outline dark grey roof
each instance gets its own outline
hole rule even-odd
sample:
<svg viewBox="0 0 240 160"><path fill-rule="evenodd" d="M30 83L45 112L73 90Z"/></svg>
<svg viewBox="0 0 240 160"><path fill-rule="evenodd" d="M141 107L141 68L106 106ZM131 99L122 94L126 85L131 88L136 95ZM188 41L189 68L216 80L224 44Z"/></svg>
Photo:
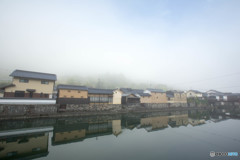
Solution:
<svg viewBox="0 0 240 160"><path fill-rule="evenodd" d="M144 94L144 90L138 89L124 88L120 88L121 91L125 94L137 94L141 96Z"/></svg>
<svg viewBox="0 0 240 160"><path fill-rule="evenodd" d="M71 85L67 85L61 84L57 86L57 89L65 89L78 90L86 90L87 92L88 88L84 86Z"/></svg>
<svg viewBox="0 0 240 160"><path fill-rule="evenodd" d="M196 93L203 93L197 90L188 90Z"/></svg>
<svg viewBox="0 0 240 160"><path fill-rule="evenodd" d="M92 88L88 88L88 93L91 94L113 94L113 89L104 89Z"/></svg>
<svg viewBox="0 0 240 160"><path fill-rule="evenodd" d="M223 93L216 90L210 90L205 93L211 92L220 93Z"/></svg>
<svg viewBox="0 0 240 160"><path fill-rule="evenodd" d="M49 80L56 81L57 79L56 75L55 74L43 73L38 72L26 71L20 70L16 70L14 71L9 75L13 77L27 78L36 79Z"/></svg>
<svg viewBox="0 0 240 160"><path fill-rule="evenodd" d="M148 93L144 93L140 96L147 97L145 96L150 96L152 95Z"/></svg>
<svg viewBox="0 0 240 160"><path fill-rule="evenodd" d="M165 91L161 89L154 89L148 88L147 90L151 92L160 93L164 93Z"/></svg>
<svg viewBox="0 0 240 160"><path fill-rule="evenodd" d="M183 91L175 90L170 90L166 91L167 94L171 93L169 94L180 93L185 93Z"/></svg>
<svg viewBox="0 0 240 160"><path fill-rule="evenodd" d="M6 88L15 86L15 84L5 84L7 85L0 86L0 89L4 89L3 90Z"/></svg>

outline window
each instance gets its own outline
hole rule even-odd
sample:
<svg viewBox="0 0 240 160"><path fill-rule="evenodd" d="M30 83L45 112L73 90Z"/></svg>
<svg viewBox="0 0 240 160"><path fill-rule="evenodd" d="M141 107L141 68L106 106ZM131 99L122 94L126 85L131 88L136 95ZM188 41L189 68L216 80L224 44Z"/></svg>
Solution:
<svg viewBox="0 0 240 160"><path fill-rule="evenodd" d="M45 99L46 98L49 98L49 94L44 94Z"/></svg>
<svg viewBox="0 0 240 160"><path fill-rule="evenodd" d="M19 79L19 82L22 83L28 83L30 81L27 79Z"/></svg>
<svg viewBox="0 0 240 160"><path fill-rule="evenodd" d="M49 84L49 81L43 80L42 79L41 84Z"/></svg>
<svg viewBox="0 0 240 160"><path fill-rule="evenodd" d="M18 97L24 97L25 95L25 91L15 91L15 95L13 96Z"/></svg>

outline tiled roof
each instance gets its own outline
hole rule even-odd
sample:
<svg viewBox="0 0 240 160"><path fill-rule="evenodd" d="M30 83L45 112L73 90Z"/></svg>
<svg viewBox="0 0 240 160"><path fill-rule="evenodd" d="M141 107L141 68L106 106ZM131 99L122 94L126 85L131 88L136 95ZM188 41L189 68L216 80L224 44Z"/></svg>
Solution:
<svg viewBox="0 0 240 160"><path fill-rule="evenodd" d="M147 89L148 91L158 93L164 93L165 91L161 89L149 89L151 88Z"/></svg>
<svg viewBox="0 0 240 160"><path fill-rule="evenodd" d="M196 93L203 93L197 90L188 90Z"/></svg>
<svg viewBox="0 0 240 160"><path fill-rule="evenodd" d="M51 80L56 81L57 79L56 75L55 74L43 73L38 72L26 71L20 70L16 70L14 71L9 75L13 77L27 78L38 79L47 80Z"/></svg>
<svg viewBox="0 0 240 160"><path fill-rule="evenodd" d="M3 86L0 86L0 89L4 89L3 90L6 88L16 86L13 84L7 84Z"/></svg>
<svg viewBox="0 0 240 160"><path fill-rule="evenodd" d="M88 88L88 93L91 94L113 94L113 90L111 89L104 89L92 88Z"/></svg>
<svg viewBox="0 0 240 160"><path fill-rule="evenodd" d="M144 93L140 96L147 97L145 96L150 96L152 95L148 93Z"/></svg>
<svg viewBox="0 0 240 160"><path fill-rule="evenodd" d="M145 94L144 91L145 90L138 89L124 88L120 88L121 91L125 94L137 94L141 96Z"/></svg>
<svg viewBox="0 0 240 160"><path fill-rule="evenodd" d="M84 86L70 85L65 85L61 84L57 86L57 89L65 89L78 90L86 90L87 92L88 88Z"/></svg>

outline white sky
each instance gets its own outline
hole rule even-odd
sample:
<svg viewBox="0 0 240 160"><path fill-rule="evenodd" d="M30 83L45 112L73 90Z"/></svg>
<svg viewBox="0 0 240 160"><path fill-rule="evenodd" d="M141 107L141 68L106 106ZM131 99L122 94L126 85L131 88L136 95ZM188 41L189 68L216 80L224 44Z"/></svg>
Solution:
<svg viewBox="0 0 240 160"><path fill-rule="evenodd" d="M10 72L17 69L54 73L61 76L71 74L84 76L102 74L102 73L123 74L133 80L140 82L151 82L161 83L181 89L196 89L204 91L210 89L216 89L222 91L240 92L240 61L240 0L210 0L188 1L184 0L162 1L147 0L143 1L137 0L124 0L60 1L28 0L0 0L0 72Z"/></svg>

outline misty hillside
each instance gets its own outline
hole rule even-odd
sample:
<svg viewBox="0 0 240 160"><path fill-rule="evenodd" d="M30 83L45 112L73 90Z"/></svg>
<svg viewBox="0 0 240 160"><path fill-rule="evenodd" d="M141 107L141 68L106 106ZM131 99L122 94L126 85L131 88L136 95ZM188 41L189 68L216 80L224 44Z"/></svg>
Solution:
<svg viewBox="0 0 240 160"><path fill-rule="evenodd" d="M63 84L82 85L92 87L107 89L124 88L131 88L140 89L153 88L166 90L169 89L166 85L149 82L137 82L125 77L123 74L111 74L105 73L107 74L101 74L97 76L84 76L72 75L58 76L58 80L57 80L56 84ZM9 77L9 73L0 73L0 86L7 85L5 84L11 83L11 77Z"/></svg>
<svg viewBox="0 0 240 160"><path fill-rule="evenodd" d="M106 89L123 88L132 88L139 89L154 88L166 90L169 88L166 85L153 83L143 82L136 82L125 77L124 75L120 74L112 75L114 74L102 74L98 76L86 76L88 77L80 76L68 76L58 77L58 78L57 84L67 84L82 85L90 87L102 88Z"/></svg>

